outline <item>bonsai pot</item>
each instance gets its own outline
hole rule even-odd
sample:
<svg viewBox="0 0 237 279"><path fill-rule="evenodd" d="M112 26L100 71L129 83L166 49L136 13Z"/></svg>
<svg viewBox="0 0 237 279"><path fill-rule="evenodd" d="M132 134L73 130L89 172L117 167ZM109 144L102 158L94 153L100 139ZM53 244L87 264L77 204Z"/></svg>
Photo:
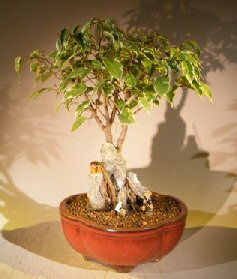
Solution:
<svg viewBox="0 0 237 279"><path fill-rule="evenodd" d="M187 214L187 208L185 204L177 198L169 196L174 199L179 203L181 210L179 216L173 220L165 222L158 222L155 226L142 228L130 229L121 228L115 229L110 229L107 227L100 226L93 223L80 217L76 217L68 213L66 207L67 201L77 195L73 195L63 200L60 205L60 213L63 230L66 237L71 246L84 256L87 259L92 259L107 265L112 266L117 269L122 268L131 268L143 263L156 260L159 260L170 252L176 245L182 236L185 226Z"/></svg>

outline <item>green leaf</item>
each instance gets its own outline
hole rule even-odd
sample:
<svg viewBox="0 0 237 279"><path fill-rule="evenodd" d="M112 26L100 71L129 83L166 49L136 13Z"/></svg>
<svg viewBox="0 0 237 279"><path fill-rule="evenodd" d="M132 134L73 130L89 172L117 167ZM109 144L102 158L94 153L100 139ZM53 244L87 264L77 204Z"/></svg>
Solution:
<svg viewBox="0 0 237 279"><path fill-rule="evenodd" d="M115 40L113 34L107 31L103 31L104 36L112 40L113 43Z"/></svg>
<svg viewBox="0 0 237 279"><path fill-rule="evenodd" d="M181 61L180 66L182 70L183 73L187 79L190 84L192 84L193 78L194 78L193 67L191 63L189 61L185 60L183 61Z"/></svg>
<svg viewBox="0 0 237 279"><path fill-rule="evenodd" d="M104 67L102 63L98 60L92 60L91 64L92 62L92 67L96 69L102 69Z"/></svg>
<svg viewBox="0 0 237 279"><path fill-rule="evenodd" d="M152 50L153 49L151 49L147 47L148 48L144 48L143 51L144 55L146 55L150 60L154 60L154 54Z"/></svg>
<svg viewBox="0 0 237 279"><path fill-rule="evenodd" d="M151 85L149 85L145 87L143 91L143 95L139 97L139 100L143 107L148 111L150 111L154 100L157 98L158 94L154 89L155 88Z"/></svg>
<svg viewBox="0 0 237 279"><path fill-rule="evenodd" d="M62 47L62 45L60 37L59 37L57 41L56 42L56 47L57 51L61 51Z"/></svg>
<svg viewBox="0 0 237 279"><path fill-rule="evenodd" d="M153 101L150 100L145 96L141 97L139 97L139 101L145 109L149 112L151 110L151 106L153 102Z"/></svg>
<svg viewBox="0 0 237 279"><path fill-rule="evenodd" d="M68 60L70 57L69 51L68 53L66 50L60 50L62 51L58 52L57 57L56 56L57 60L64 61L64 62Z"/></svg>
<svg viewBox="0 0 237 279"><path fill-rule="evenodd" d="M84 83L80 83L80 84L75 85L72 89L68 90L65 95L65 98L68 99L80 96L84 93L87 89L86 85Z"/></svg>
<svg viewBox="0 0 237 279"><path fill-rule="evenodd" d="M135 108L138 104L138 100L135 100L135 99L131 101L128 106L129 106L130 110L131 109Z"/></svg>
<svg viewBox="0 0 237 279"><path fill-rule="evenodd" d="M120 112L124 110L126 105L125 101L124 101L120 99L121 100L116 100L115 104L116 102L116 105L120 111Z"/></svg>
<svg viewBox="0 0 237 279"><path fill-rule="evenodd" d="M152 64L150 60L148 59L144 59L146 60L142 60L141 62L144 67L148 73L149 71L150 73L152 66Z"/></svg>
<svg viewBox="0 0 237 279"><path fill-rule="evenodd" d="M113 95L115 88L113 84L107 82L103 84L102 87L103 90L106 96L107 95L109 97L111 97Z"/></svg>
<svg viewBox="0 0 237 279"><path fill-rule="evenodd" d="M71 75L72 73L72 77L76 78L77 77L83 78L89 74L90 70L91 69L83 68L79 68L72 72Z"/></svg>
<svg viewBox="0 0 237 279"><path fill-rule="evenodd" d="M89 36L90 32L90 29L92 24L92 20L88 21L82 28L81 31L83 35L88 36Z"/></svg>
<svg viewBox="0 0 237 279"><path fill-rule="evenodd" d="M182 48L184 48L193 52L197 54L198 58L200 56L201 52L201 50L197 42L198 41L192 40L188 40L184 42L182 46Z"/></svg>
<svg viewBox="0 0 237 279"><path fill-rule="evenodd" d="M60 91L64 91L67 86L67 85L69 81L67 78L65 79L64 79L60 82L59 89Z"/></svg>
<svg viewBox="0 0 237 279"><path fill-rule="evenodd" d="M90 105L90 101L89 100L85 100L87 101L84 101L76 107L76 111L77 115L81 115L89 106Z"/></svg>
<svg viewBox="0 0 237 279"><path fill-rule="evenodd" d="M136 85L137 81L133 74L131 73L127 73L125 77L125 81L128 87L130 88L134 88Z"/></svg>
<svg viewBox="0 0 237 279"><path fill-rule="evenodd" d="M161 77L157 79L156 80L154 83L154 88L155 90L161 97L168 92L169 88L169 78L168 76L166 77Z"/></svg>
<svg viewBox="0 0 237 279"><path fill-rule="evenodd" d="M48 72L47 72L40 76L40 79L42 83L46 82L53 74L54 73L50 71Z"/></svg>
<svg viewBox="0 0 237 279"><path fill-rule="evenodd" d="M30 55L30 58L35 58L42 57L42 51L38 50L34 50Z"/></svg>
<svg viewBox="0 0 237 279"><path fill-rule="evenodd" d="M22 66L23 58L21 57L16 57L15 60L15 69L18 75L18 77L20 77L20 73Z"/></svg>
<svg viewBox="0 0 237 279"><path fill-rule="evenodd" d="M51 51L53 52L49 53L49 57L50 57L55 59L58 53L58 51Z"/></svg>
<svg viewBox="0 0 237 279"><path fill-rule="evenodd" d="M195 67L199 67L200 66L200 62L197 55L196 55L189 51L190 52L185 51L187 52L182 51L180 54L181 59L187 61L191 62Z"/></svg>
<svg viewBox="0 0 237 279"><path fill-rule="evenodd" d="M103 62L105 66L109 72L115 79L120 80L122 77L123 73L123 69L122 65L118 59L112 58L108 58L104 57L103 60Z"/></svg>
<svg viewBox="0 0 237 279"><path fill-rule="evenodd" d="M72 103L72 99L70 98L65 100L64 101L65 105L67 110L70 111L70 106Z"/></svg>
<svg viewBox="0 0 237 279"><path fill-rule="evenodd" d="M170 57L173 58L177 58L178 57L180 53L180 49L177 47L171 47L170 50Z"/></svg>
<svg viewBox="0 0 237 279"><path fill-rule="evenodd" d="M192 89L194 89L197 94L201 97L203 94L203 90L202 92L201 86L198 82L194 80L192 84Z"/></svg>
<svg viewBox="0 0 237 279"><path fill-rule="evenodd" d="M135 118L133 113L131 109L127 108L124 108L126 109L122 109L124 110L120 113L119 118L121 122L121 123L130 124L135 122Z"/></svg>
<svg viewBox="0 0 237 279"><path fill-rule="evenodd" d="M82 32L78 32L77 34L74 34L75 38L77 41L78 42L79 42L83 49L87 48L88 44L88 41Z"/></svg>
<svg viewBox="0 0 237 279"><path fill-rule="evenodd" d="M144 95L149 99L153 101L153 100L157 98L158 93L154 90L154 86L150 85L149 85L145 86L145 87L143 91Z"/></svg>
<svg viewBox="0 0 237 279"><path fill-rule="evenodd" d="M79 128L88 118L83 116L78 116L72 126L71 131L72 132L73 132Z"/></svg>
<svg viewBox="0 0 237 279"><path fill-rule="evenodd" d="M61 45L62 43L63 47L68 39L69 35L69 30L66 28L65 28L61 30L60 35Z"/></svg>
<svg viewBox="0 0 237 279"><path fill-rule="evenodd" d="M208 97L211 102L212 102L212 94L210 89L207 84L203 83L201 85L201 89L204 94Z"/></svg>
<svg viewBox="0 0 237 279"><path fill-rule="evenodd" d="M37 70L37 68L39 64L37 61L31 61L30 66L30 71L32 72L36 72Z"/></svg>
<svg viewBox="0 0 237 279"><path fill-rule="evenodd" d="M172 86L174 87L170 87L170 88L166 95L166 98L169 103L172 104L175 96L176 91L178 87L177 85Z"/></svg>
<svg viewBox="0 0 237 279"><path fill-rule="evenodd" d="M30 95L30 98L35 99L39 96L46 91L49 91L53 89L49 88L46 87L46 88L37 89L33 91Z"/></svg>
<svg viewBox="0 0 237 279"><path fill-rule="evenodd" d="M74 27L73 30L73 34L76 35L80 29L80 26L78 25Z"/></svg>
<svg viewBox="0 0 237 279"><path fill-rule="evenodd" d="M86 68L79 68L77 69L76 69L70 73L67 77L67 79L76 78L78 77L83 78L90 72L90 70Z"/></svg>

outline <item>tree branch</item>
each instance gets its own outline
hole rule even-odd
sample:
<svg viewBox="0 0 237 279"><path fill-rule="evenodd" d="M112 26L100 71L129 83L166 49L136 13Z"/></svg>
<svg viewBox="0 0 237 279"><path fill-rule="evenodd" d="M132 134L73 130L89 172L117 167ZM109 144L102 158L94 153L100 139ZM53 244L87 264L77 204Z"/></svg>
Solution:
<svg viewBox="0 0 237 279"><path fill-rule="evenodd" d="M96 85L92 79L88 76L87 77L87 78L95 87Z"/></svg>
<svg viewBox="0 0 237 279"><path fill-rule="evenodd" d="M143 107L141 107L137 109L134 113L135 114L139 112L139 111L143 109Z"/></svg>
<svg viewBox="0 0 237 279"><path fill-rule="evenodd" d="M108 105L108 101L104 95L104 105L105 113L106 123L107 125L111 124L110 118Z"/></svg>
<svg viewBox="0 0 237 279"><path fill-rule="evenodd" d="M97 104L96 106L96 110L98 110L100 114L104 117L104 120L106 118L105 115L101 110Z"/></svg>
<svg viewBox="0 0 237 279"><path fill-rule="evenodd" d="M105 95L104 97L103 95L104 99L104 106L105 114L106 124L105 131L106 141L113 144L112 129L112 123L110 118L108 105L108 101Z"/></svg>
<svg viewBox="0 0 237 279"><path fill-rule="evenodd" d="M85 95L86 99L90 101L89 111L90 110L92 114L92 115L95 119L101 129L105 132L105 126L97 114L96 110L93 106L90 99L86 93Z"/></svg>
<svg viewBox="0 0 237 279"><path fill-rule="evenodd" d="M95 119L98 124L103 131L105 132L105 127L102 122L100 118L98 116L96 112L96 111L90 103L89 111L90 110L92 114L92 115Z"/></svg>
<svg viewBox="0 0 237 279"><path fill-rule="evenodd" d="M114 104L111 114L111 116L110 120L111 118L111 123L113 123L116 115L117 109L116 102L118 98L118 94L115 94L114 99Z"/></svg>

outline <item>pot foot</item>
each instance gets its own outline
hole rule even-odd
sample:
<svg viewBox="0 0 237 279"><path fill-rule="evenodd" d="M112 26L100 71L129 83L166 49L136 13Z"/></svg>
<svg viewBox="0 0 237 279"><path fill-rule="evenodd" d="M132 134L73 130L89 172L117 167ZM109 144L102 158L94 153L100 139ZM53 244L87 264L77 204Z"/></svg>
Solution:
<svg viewBox="0 0 237 279"><path fill-rule="evenodd" d="M161 261L161 258L156 258L158 259L154 259L149 262L153 263Z"/></svg>
<svg viewBox="0 0 237 279"><path fill-rule="evenodd" d="M87 261L92 261L93 259L87 256L83 255L84 260Z"/></svg>
<svg viewBox="0 0 237 279"><path fill-rule="evenodd" d="M110 266L119 273L129 273L134 267L135 266Z"/></svg>

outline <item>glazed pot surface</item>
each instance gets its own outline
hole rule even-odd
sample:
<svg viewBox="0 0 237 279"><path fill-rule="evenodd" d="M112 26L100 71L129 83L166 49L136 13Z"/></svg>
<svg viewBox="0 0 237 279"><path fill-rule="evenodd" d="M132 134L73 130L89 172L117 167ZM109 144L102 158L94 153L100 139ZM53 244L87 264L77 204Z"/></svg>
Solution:
<svg viewBox="0 0 237 279"><path fill-rule="evenodd" d="M66 237L71 246L86 257L94 259L105 264L116 266L135 266L156 259L160 259L171 251L176 245L180 239L184 231L187 214L187 208L183 202L176 198L169 196L177 201L180 205L181 211L178 217L173 220L165 222L159 222L153 227L133 229L112 229L94 224L89 221L79 217L76 218L68 213L66 206L67 201L76 196L74 195L63 200L60 205L60 211L62 226ZM86 194L78 194L82 196Z"/></svg>

